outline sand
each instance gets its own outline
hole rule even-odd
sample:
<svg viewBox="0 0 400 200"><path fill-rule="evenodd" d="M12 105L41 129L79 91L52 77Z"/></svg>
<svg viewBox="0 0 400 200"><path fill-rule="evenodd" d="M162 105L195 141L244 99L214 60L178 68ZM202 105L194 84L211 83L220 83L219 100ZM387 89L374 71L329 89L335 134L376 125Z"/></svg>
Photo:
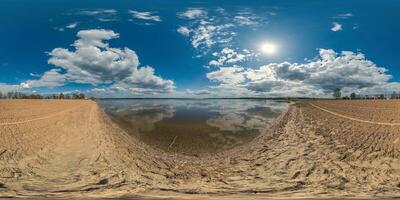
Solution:
<svg viewBox="0 0 400 200"><path fill-rule="evenodd" d="M207 199L290 198L343 198L347 197L368 198L400 197L400 106L400 101L304 101L291 105L273 124L266 132L247 144L218 154L199 157L192 157L175 154L168 154L148 146L133 137L129 136L106 116L96 102L87 100L0 100L0 197L60 198L123 197L140 198Z"/></svg>

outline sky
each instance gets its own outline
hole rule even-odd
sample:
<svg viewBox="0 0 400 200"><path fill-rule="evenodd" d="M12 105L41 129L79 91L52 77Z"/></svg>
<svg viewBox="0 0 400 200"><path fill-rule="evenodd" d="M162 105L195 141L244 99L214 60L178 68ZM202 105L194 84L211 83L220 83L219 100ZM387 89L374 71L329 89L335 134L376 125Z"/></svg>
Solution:
<svg viewBox="0 0 400 200"><path fill-rule="evenodd" d="M121 0L117 1L93 0L40 0L36 1L18 0L0 0L0 91L4 93L11 91L48 94L62 92L66 93L79 91L95 97L306 97L330 97L334 88L341 88L344 95L354 92L358 94L375 94L400 92L400 62L399 58L400 34L400 0L363 1L347 0L268 1L264 0L230 1L222 0L218 1L148 0Z"/></svg>

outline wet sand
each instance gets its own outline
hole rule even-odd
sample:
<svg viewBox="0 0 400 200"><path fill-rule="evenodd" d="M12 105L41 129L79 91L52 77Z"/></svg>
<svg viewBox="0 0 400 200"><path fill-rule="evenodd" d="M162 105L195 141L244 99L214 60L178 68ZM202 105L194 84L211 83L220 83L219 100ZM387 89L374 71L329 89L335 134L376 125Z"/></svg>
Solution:
<svg viewBox="0 0 400 200"><path fill-rule="evenodd" d="M302 101L290 106L265 132L247 144L218 154L199 157L171 154L155 149L128 135L105 115L100 107L94 101L52 100L0 100L0 197L71 198L111 197L152 199L157 198L200 199L297 198L386 198L400 197L400 127L396 124L400 119L400 101Z"/></svg>

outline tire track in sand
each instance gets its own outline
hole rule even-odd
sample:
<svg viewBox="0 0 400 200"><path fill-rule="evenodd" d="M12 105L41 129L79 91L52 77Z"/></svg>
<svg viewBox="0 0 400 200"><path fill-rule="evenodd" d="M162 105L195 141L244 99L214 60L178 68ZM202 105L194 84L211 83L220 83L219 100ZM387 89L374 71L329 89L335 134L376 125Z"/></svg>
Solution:
<svg viewBox="0 0 400 200"><path fill-rule="evenodd" d="M0 123L0 127L1 126L17 125L20 124L27 123L40 120L46 119L59 115L63 113L68 112L72 110L79 108L77 107L74 108L65 110L59 112L53 113L49 115L42 117L31 119L20 121L12 122Z"/></svg>
<svg viewBox="0 0 400 200"><path fill-rule="evenodd" d="M394 126L400 126L400 123L393 123L377 122L365 120L360 119L351 117L349 116L344 115L331 111L316 105L312 103L308 103L312 106L323 111L331 114L336 116L351 120L359 122L373 124L377 125Z"/></svg>

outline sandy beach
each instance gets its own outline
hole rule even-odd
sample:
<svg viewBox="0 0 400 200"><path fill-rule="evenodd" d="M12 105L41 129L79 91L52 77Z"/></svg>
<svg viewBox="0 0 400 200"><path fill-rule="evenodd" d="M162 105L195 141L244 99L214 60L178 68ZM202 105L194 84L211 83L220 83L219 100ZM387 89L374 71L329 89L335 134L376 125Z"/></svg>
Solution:
<svg viewBox="0 0 400 200"><path fill-rule="evenodd" d="M213 155L194 157L177 154L169 154L153 148L130 136L110 120L96 102L88 100L0 100L0 197L29 197L44 198L48 197L67 198L114 197L192 199L228 199L269 198L383 198L400 197L400 100L370 101L357 100L353 101L339 100L302 101L291 104L289 108L280 115L266 132L245 145Z"/></svg>

